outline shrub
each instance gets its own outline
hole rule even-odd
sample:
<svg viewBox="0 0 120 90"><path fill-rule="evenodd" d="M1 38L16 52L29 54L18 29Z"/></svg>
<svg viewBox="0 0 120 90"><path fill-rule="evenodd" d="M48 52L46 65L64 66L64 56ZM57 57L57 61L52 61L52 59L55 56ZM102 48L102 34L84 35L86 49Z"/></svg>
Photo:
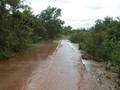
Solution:
<svg viewBox="0 0 120 90"><path fill-rule="evenodd" d="M8 48L3 48L5 49L1 48L0 49L0 59L5 59L9 58L11 54L11 50Z"/></svg>

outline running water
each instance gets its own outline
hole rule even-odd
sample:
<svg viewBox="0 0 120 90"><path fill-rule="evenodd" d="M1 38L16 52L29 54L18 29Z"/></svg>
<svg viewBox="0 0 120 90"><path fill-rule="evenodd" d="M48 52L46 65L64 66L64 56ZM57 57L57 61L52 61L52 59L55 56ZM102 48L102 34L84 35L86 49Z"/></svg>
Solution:
<svg viewBox="0 0 120 90"><path fill-rule="evenodd" d="M109 90L113 89L108 86L112 84L108 83L107 82L108 80L105 79L106 82L104 82L108 84L102 84L98 83L98 81L96 77L97 73L103 72L103 70L101 68L101 64L93 61L87 60L83 60L81 57L81 53L78 49L78 45L76 44L71 43L69 40L62 40L58 41L53 41L55 42L50 41L42 45L40 44L36 44L30 49L22 53L20 53L16 54L16 56L9 59L10 60L2 61L0 63L0 90ZM100 79L103 80L105 80L104 79Z"/></svg>

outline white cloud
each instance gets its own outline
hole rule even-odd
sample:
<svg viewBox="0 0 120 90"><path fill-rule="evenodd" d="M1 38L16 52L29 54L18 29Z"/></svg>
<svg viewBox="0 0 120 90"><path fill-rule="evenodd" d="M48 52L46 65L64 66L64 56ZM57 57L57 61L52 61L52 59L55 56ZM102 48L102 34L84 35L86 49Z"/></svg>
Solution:
<svg viewBox="0 0 120 90"><path fill-rule="evenodd" d="M49 6L58 7L56 8L61 8L62 10L62 15L61 19L65 20L65 25L70 25L74 28L84 27L88 27L94 24L94 21L99 18L99 19L103 19L104 17L109 16L116 17L120 15L119 13L120 5L120 0L29 0L27 1L31 3L31 7L32 7L35 14L39 14L41 11L45 9Z"/></svg>

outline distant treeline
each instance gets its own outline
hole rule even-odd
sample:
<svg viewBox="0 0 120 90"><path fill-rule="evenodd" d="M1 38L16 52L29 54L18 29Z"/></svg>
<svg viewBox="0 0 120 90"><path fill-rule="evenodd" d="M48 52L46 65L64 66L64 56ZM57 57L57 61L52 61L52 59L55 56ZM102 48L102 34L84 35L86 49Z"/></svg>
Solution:
<svg viewBox="0 0 120 90"><path fill-rule="evenodd" d="M52 39L60 35L58 34L61 32L62 26L64 23L64 21L60 20L59 16L61 16L61 9L49 6L47 9L43 10L40 14L36 15L34 15L30 6L23 4L25 3L21 0L0 0L0 59L4 58L8 58L11 54L13 52L15 52L23 50L27 48L28 48L31 43L37 42L41 40Z"/></svg>
<svg viewBox="0 0 120 90"><path fill-rule="evenodd" d="M113 19L112 17L105 17L104 20L101 20L99 19L95 21L95 25L87 30L83 29L72 31L71 30L72 34L70 38L70 39L72 42L79 43L79 49L86 51L89 55L91 55L94 60L109 62L111 65L109 66L118 66L120 72L120 18Z"/></svg>

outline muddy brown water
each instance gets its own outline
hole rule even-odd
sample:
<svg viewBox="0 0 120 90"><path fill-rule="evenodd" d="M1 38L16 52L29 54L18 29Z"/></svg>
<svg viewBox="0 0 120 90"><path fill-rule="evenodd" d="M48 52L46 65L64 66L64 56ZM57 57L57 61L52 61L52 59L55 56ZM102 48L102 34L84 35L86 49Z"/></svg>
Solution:
<svg viewBox="0 0 120 90"><path fill-rule="evenodd" d="M53 54L53 53L55 50L57 46L57 43L54 43L51 41L48 42L43 44L44 45L39 44L35 44L32 49L31 49L27 51L16 54L15 57L10 58L9 60L3 61L0 62L0 90L20 90L23 85L24 85L28 78L31 74L37 67L40 64L38 63L43 63L46 59L48 56L49 55Z"/></svg>
<svg viewBox="0 0 120 90"><path fill-rule="evenodd" d="M74 44L72 43L68 40L61 40L59 41L50 41L43 44L37 44L33 45L33 47L28 50L27 51L16 54L16 55L8 60L0 62L0 90L112 90L108 87L113 84L107 82L109 82L110 81L105 79L107 84L102 84L102 85L97 82L96 73L99 73L105 71L99 68L101 68L101 64L97 62L85 60L81 59L81 53L78 49L78 48L77 44ZM115 89L118 90L120 89Z"/></svg>

